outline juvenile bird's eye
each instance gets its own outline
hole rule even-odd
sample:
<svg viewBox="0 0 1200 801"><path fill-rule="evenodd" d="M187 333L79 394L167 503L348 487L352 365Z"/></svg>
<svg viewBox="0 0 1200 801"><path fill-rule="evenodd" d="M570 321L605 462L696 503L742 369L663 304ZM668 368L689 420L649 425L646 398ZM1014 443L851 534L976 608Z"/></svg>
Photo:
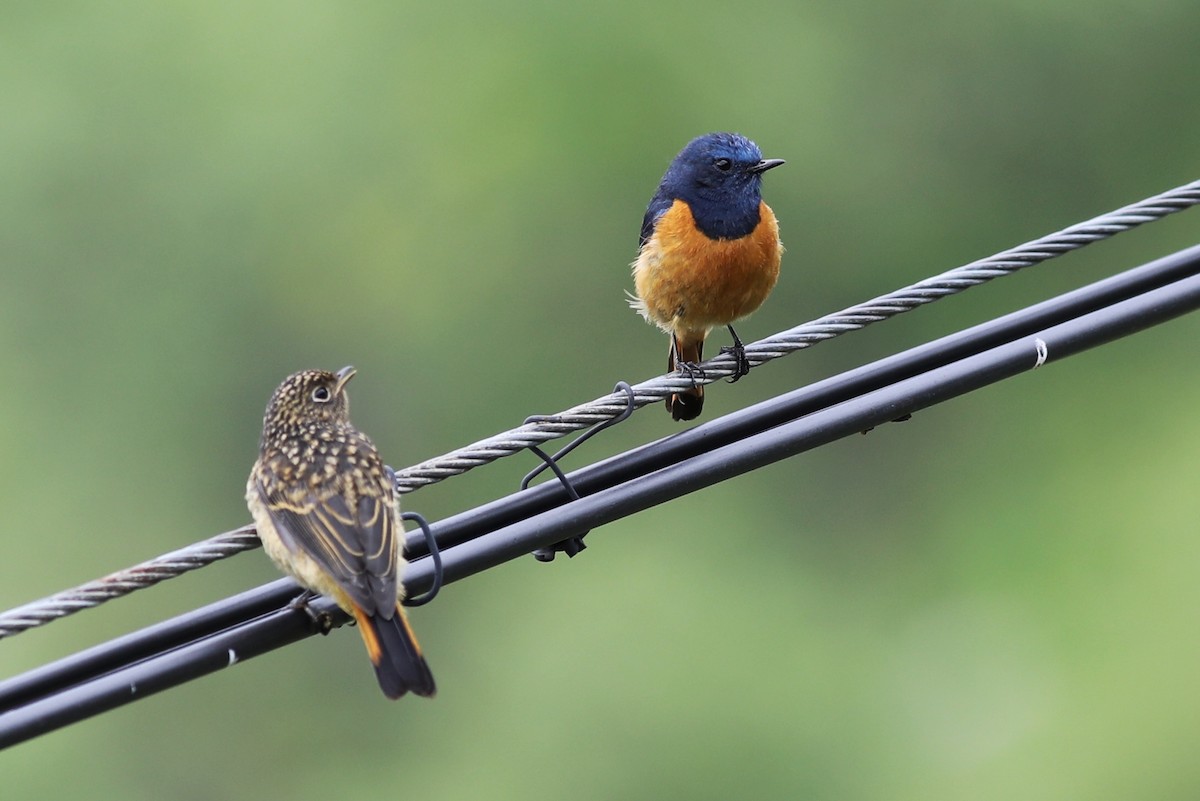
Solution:
<svg viewBox="0 0 1200 801"><path fill-rule="evenodd" d="M323 386L319 386L314 389L311 396L313 401L319 403L326 403L332 398L331 393L328 387Z"/></svg>
<svg viewBox="0 0 1200 801"><path fill-rule="evenodd" d="M729 171L732 165L732 163L730 159L724 157L715 159L713 163L716 168L722 171Z"/></svg>

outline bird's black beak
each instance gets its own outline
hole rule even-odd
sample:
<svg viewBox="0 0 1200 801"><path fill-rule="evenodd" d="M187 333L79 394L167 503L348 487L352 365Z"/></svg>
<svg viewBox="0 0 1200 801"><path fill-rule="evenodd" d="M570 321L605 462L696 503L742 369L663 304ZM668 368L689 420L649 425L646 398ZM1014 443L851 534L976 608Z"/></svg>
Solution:
<svg viewBox="0 0 1200 801"><path fill-rule="evenodd" d="M759 174L784 164L786 160L780 159L763 159L756 164L750 167L748 171L753 174Z"/></svg>
<svg viewBox="0 0 1200 801"><path fill-rule="evenodd" d="M337 382L334 388L334 395L338 394L342 392L345 386L356 373L354 366L346 366L340 370L335 374L337 378Z"/></svg>

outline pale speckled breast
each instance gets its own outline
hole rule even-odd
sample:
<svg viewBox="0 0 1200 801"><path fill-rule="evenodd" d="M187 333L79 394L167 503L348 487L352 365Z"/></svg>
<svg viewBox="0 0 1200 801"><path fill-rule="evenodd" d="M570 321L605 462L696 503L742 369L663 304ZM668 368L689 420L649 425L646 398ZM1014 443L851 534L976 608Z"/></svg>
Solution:
<svg viewBox="0 0 1200 801"><path fill-rule="evenodd" d="M765 203L760 204L761 222L751 234L736 240L708 238L696 228L690 209L683 201L677 199L658 221L654 235L645 243L634 266L635 287L645 317L668 332L699 332L730 324L756 310L770 293L778 278L782 252L775 215Z"/></svg>

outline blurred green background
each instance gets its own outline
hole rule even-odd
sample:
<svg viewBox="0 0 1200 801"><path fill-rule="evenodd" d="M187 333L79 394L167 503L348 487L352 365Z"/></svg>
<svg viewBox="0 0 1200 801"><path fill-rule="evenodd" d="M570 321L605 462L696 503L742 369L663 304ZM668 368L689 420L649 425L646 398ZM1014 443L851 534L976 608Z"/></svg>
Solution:
<svg viewBox="0 0 1200 801"><path fill-rule="evenodd" d="M13 380L0 403L0 481L4 488L0 608L8 608L247 522L242 495L268 394L293 369L357 365L353 414L393 465L408 465L663 371L666 339L631 312L623 300L643 209L668 161L692 135L737 129L789 164L765 180L788 247L777 292L740 330L747 342L1196 178L1200 16L1187 0L1026 2L482 3L185 2L35 3L13 0L0 7L0 369ZM436 701L382 699L353 629L311 640L0 753L4 799L435 798L1194 799L1200 791L1200 692L1197 369L1195 316L1164 326L595 531L583 556L543 566L529 557L452 586L413 618L440 684ZM704 420L1200 241L1200 211L1193 211L768 366L710 392ZM259 551L0 644L2 677L278 577ZM406 497L406 506L436 520L512 490L534 459L520 455ZM571 457L574 466L679 430L656 404Z"/></svg>

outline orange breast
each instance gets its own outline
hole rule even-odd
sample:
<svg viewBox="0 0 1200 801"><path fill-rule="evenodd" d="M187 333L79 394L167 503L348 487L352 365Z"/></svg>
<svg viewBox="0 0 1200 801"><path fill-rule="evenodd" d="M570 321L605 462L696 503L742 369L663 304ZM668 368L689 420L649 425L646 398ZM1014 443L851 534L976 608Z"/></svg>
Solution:
<svg viewBox="0 0 1200 801"><path fill-rule="evenodd" d="M682 334L702 334L715 327L727 325L755 311L767 297L777 281L782 253L776 217L765 203L760 204L760 222L753 232L739 239L710 239L697 229L689 207L682 200L675 200L672 206L658 221L654 235L645 243L634 266L635 286L647 318L665 330Z"/></svg>

